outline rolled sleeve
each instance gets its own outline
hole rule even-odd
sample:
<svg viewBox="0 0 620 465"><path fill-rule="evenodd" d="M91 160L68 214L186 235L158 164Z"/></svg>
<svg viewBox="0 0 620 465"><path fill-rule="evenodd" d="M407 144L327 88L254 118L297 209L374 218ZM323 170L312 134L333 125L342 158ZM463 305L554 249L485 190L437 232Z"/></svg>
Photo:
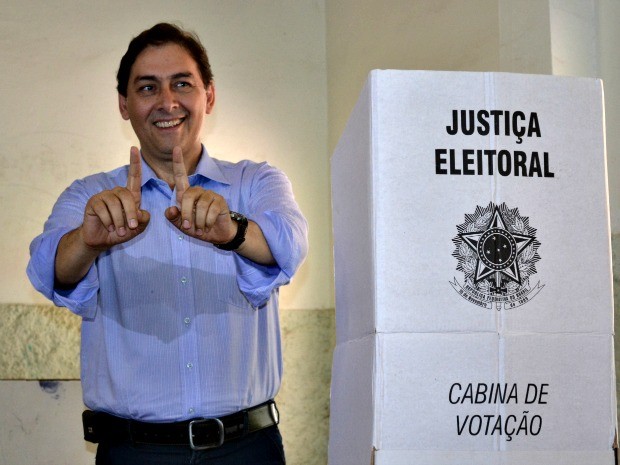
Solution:
<svg viewBox="0 0 620 465"><path fill-rule="evenodd" d="M27 267L27 275L35 289L58 306L67 308L78 315L87 318L93 318L96 311L97 295L99 283L96 267L92 266L86 276L72 288L64 289L55 286L55 259L58 246L63 236L77 227L81 224L85 202L83 198L88 198L86 193L80 191L78 182L76 182L61 195L45 225L43 233L34 239L30 245L30 260Z"/></svg>
<svg viewBox="0 0 620 465"><path fill-rule="evenodd" d="M262 164L254 176L247 217L258 224L269 246L271 252L276 262L275 266L261 266L236 254L238 269L238 282L240 289L254 306L261 306L268 300L273 290L290 282L296 272L303 262L308 252L308 226L294 198L290 181L281 171L266 164Z"/></svg>
<svg viewBox="0 0 620 465"><path fill-rule="evenodd" d="M31 258L27 268L27 275L35 289L41 293L57 306L66 307L76 314L86 318L93 318L96 310L96 300L99 283L95 267L91 267L88 273L76 286L69 289L60 289L55 286L55 261L56 251L61 238L71 230L61 229L47 232L36 238L30 246Z"/></svg>

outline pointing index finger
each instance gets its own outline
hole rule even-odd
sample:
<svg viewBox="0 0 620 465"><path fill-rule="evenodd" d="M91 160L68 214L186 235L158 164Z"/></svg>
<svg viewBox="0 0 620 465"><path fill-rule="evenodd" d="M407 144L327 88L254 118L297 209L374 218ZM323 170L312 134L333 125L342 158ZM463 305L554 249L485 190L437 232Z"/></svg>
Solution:
<svg viewBox="0 0 620 465"><path fill-rule="evenodd" d="M172 163L175 185L177 192L176 197L178 205L181 205L184 192L189 188L189 182L186 169L184 162L181 148L177 146L173 150Z"/></svg>
<svg viewBox="0 0 620 465"><path fill-rule="evenodd" d="M132 146L130 150L130 162L128 171L127 184L127 188L132 194L138 203L140 201L141 193L141 160L140 153L138 147Z"/></svg>

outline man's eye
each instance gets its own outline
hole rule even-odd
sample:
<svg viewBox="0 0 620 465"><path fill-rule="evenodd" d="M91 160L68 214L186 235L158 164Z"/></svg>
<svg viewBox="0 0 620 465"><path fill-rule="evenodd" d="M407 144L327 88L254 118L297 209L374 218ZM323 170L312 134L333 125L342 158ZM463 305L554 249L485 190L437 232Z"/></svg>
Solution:
<svg viewBox="0 0 620 465"><path fill-rule="evenodd" d="M183 92L187 92L191 91L192 87L193 87L191 83L184 81L180 81L175 83L175 87L178 91Z"/></svg>
<svg viewBox="0 0 620 465"><path fill-rule="evenodd" d="M138 88L138 92L144 94L149 94L154 92L155 88L153 85L145 85Z"/></svg>

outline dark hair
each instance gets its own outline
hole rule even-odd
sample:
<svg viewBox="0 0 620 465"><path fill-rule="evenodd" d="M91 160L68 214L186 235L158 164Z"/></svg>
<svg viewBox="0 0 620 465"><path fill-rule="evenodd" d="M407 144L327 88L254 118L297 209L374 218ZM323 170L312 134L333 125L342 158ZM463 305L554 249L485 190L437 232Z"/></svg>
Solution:
<svg viewBox="0 0 620 465"><path fill-rule="evenodd" d="M212 82L213 76L208 57L205 49L197 36L193 33L187 32L172 24L168 23L159 23L149 29L144 31L132 39L126 52L121 60L117 74L117 91L126 98L129 78L132 66L141 52L149 46L158 46L170 43L176 44L184 48L192 57L196 63L205 86Z"/></svg>

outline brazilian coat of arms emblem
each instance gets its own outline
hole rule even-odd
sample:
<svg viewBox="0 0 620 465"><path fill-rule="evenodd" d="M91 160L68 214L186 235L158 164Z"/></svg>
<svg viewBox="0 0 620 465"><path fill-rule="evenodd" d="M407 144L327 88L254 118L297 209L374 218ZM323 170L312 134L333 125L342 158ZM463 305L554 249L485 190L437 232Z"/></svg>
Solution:
<svg viewBox="0 0 620 465"><path fill-rule="evenodd" d="M492 202L486 207L478 206L473 214L466 214L464 223L457 226L458 235L452 239L456 248L452 254L458 261L456 269L464 274L462 285L456 278L449 284L464 298L474 304L489 309L494 307L498 310L520 307L530 301L544 287L539 281L534 285L532 276L537 273L536 264L540 259L538 251L541 244L536 237L536 229L529 225L529 218L520 215L518 208L508 208L505 203L497 205Z"/></svg>

